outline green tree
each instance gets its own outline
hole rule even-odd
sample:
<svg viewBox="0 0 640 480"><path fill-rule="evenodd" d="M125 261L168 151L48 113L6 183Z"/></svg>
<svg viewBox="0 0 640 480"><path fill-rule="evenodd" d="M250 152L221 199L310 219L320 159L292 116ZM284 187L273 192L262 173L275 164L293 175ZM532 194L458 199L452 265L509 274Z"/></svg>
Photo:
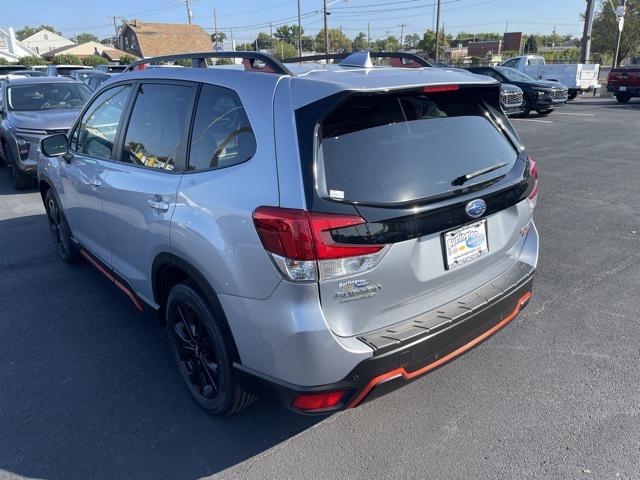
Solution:
<svg viewBox="0 0 640 480"><path fill-rule="evenodd" d="M274 51L274 55L278 58L282 59L289 58L297 56L297 50L294 46L289 43L280 40L275 42L273 46Z"/></svg>
<svg viewBox="0 0 640 480"><path fill-rule="evenodd" d="M296 25L288 25L286 24L277 28L275 34L274 32L274 37L278 40L286 42L292 45L297 45L299 27ZM304 28L301 29L301 34L304 34Z"/></svg>
<svg viewBox="0 0 640 480"><path fill-rule="evenodd" d="M222 32L217 32L217 42L220 43L221 43L228 38L227 37L226 33ZM212 43L216 43L216 33L214 33L210 35L210 36Z"/></svg>
<svg viewBox="0 0 640 480"><path fill-rule="evenodd" d="M404 44L405 48L412 49L417 48L418 45L420 41L420 36L416 33L412 33L414 34L407 34L404 39Z"/></svg>
<svg viewBox="0 0 640 480"><path fill-rule="evenodd" d="M127 54L128 55L123 55L119 60L119 64L124 65L128 65L134 62L135 61L135 57L132 56Z"/></svg>
<svg viewBox="0 0 640 480"><path fill-rule="evenodd" d="M357 36L354 39L352 43L353 51L366 51L368 48L368 42L367 35L363 32L359 32Z"/></svg>
<svg viewBox="0 0 640 480"><path fill-rule="evenodd" d="M301 38L302 50L308 52L314 51L315 49L315 41L313 37L309 35L303 35Z"/></svg>
<svg viewBox="0 0 640 480"><path fill-rule="evenodd" d="M46 62L43 61L43 59L37 56L26 56L19 59L18 64L28 66L41 65Z"/></svg>
<svg viewBox="0 0 640 480"><path fill-rule="evenodd" d="M538 49L538 44L537 39L535 35L530 35L527 39L524 46L524 52L528 54L537 53Z"/></svg>
<svg viewBox="0 0 640 480"><path fill-rule="evenodd" d="M259 50L268 49L272 49L273 47L273 41L270 35L264 32L259 32L257 36L257 40L258 48Z"/></svg>
<svg viewBox="0 0 640 480"><path fill-rule="evenodd" d="M89 33L81 33L74 36L76 43L81 44L93 41L94 42L99 42L99 38L94 35Z"/></svg>
<svg viewBox="0 0 640 480"><path fill-rule="evenodd" d="M106 64L109 62L105 58L99 55L94 54L86 57L82 59L82 64L86 66L90 66L95 68L97 66L102 64Z"/></svg>
<svg viewBox="0 0 640 480"><path fill-rule="evenodd" d="M348 53L352 51L352 42L347 36L341 33L340 29L329 29L328 33L329 39L329 52L343 52ZM324 52L325 48L324 29L321 29L316 36L315 43L316 49L321 52Z"/></svg>
<svg viewBox="0 0 640 480"><path fill-rule="evenodd" d="M9 63L4 57L0 57L0 65L8 65Z"/></svg>
<svg viewBox="0 0 640 480"><path fill-rule="evenodd" d="M61 36L61 33L55 30L55 28L49 25L41 25L36 27L26 26L16 32L16 38L21 41L25 39L43 29L48 30Z"/></svg>
<svg viewBox="0 0 640 480"><path fill-rule="evenodd" d="M594 17L592 36L592 52L607 55L611 55L615 53L618 31L618 23L613 10L607 0L602 0L598 11ZM625 18L624 28L622 33L620 46L619 59L623 59L628 56L635 54L639 51L640 43L640 0L627 0L627 7Z"/></svg>
<svg viewBox="0 0 640 480"><path fill-rule="evenodd" d="M53 57L52 64L57 65L64 64L77 65L81 65L81 61L77 56L70 54L61 54Z"/></svg>

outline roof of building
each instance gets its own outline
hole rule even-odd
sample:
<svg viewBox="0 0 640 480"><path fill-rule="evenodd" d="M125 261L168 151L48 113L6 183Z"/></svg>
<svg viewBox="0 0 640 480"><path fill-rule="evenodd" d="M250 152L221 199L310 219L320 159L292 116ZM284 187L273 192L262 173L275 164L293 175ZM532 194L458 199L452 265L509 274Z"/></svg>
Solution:
<svg viewBox="0 0 640 480"><path fill-rule="evenodd" d="M81 44L74 44L57 48L48 52L42 54L42 58L50 58L56 55L65 54L71 54L80 57L94 55L97 49L99 55L105 48L104 45L98 42L92 41Z"/></svg>
<svg viewBox="0 0 640 480"><path fill-rule="evenodd" d="M185 52L211 51L212 47L212 43L209 34L197 25L183 24L147 23L135 19L133 22L127 23L127 27L136 33L139 50L146 57L157 56Z"/></svg>
<svg viewBox="0 0 640 480"><path fill-rule="evenodd" d="M42 33L45 32L51 38L48 38L49 41L54 40L62 40L67 41L69 45L73 45L72 41L50 30L46 29L41 29L28 37L22 40L23 43L27 44L31 41L35 41L39 39L35 38Z"/></svg>
<svg viewBox="0 0 640 480"><path fill-rule="evenodd" d="M106 58L111 61L118 61L124 56L133 56L134 58L138 58L126 52L118 49L112 48L105 48L102 52L102 56Z"/></svg>

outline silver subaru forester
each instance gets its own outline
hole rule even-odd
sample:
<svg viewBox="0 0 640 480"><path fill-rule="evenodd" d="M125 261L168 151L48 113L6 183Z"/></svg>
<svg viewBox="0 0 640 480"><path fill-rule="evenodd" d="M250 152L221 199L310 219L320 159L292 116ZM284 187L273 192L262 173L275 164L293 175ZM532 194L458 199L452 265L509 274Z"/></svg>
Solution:
<svg viewBox="0 0 640 480"><path fill-rule="evenodd" d="M271 56L254 52L211 52L143 60L102 86L89 101L68 135L53 135L42 140L37 176L52 233L63 261L87 260L127 295L137 309L156 309L166 324L170 345L185 384L198 404L213 414L230 414L250 404L257 395L271 397L300 413L328 413L357 405L440 366L467 351L510 322L529 301L538 254L538 237L532 218L538 192L538 171L499 105L500 85L490 78L459 71L431 68L417 57L401 53L371 54L363 52L310 64L298 58L286 65ZM194 68L145 68L149 63L191 57ZM211 57L238 63L212 66Z"/></svg>

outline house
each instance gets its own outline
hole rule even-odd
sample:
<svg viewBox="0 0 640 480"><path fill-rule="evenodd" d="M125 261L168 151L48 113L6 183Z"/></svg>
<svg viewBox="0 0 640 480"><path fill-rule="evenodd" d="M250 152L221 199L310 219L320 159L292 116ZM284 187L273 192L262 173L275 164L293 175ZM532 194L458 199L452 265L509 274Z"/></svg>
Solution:
<svg viewBox="0 0 640 480"><path fill-rule="evenodd" d="M16 38L14 29L10 27L7 32L0 28L0 57L10 62L16 62L21 58L27 56L36 56L36 53L30 49Z"/></svg>
<svg viewBox="0 0 640 480"><path fill-rule="evenodd" d="M135 20L123 26L119 38L119 45L120 49L134 56L143 58L180 53L211 51L213 47L209 34L197 25L187 24L176 24L148 23Z"/></svg>
<svg viewBox="0 0 640 480"><path fill-rule="evenodd" d="M73 44L55 49L42 54L41 56L46 59L51 60L55 55L68 54L73 55L81 59L93 55L102 55L102 52L106 49L110 49L112 48L98 42L92 41L81 44Z"/></svg>
<svg viewBox="0 0 640 480"><path fill-rule="evenodd" d="M133 56L128 53L118 49L109 47L105 47L101 54L105 58L111 63L118 63L123 56ZM134 56L134 58L138 58Z"/></svg>
<svg viewBox="0 0 640 480"><path fill-rule="evenodd" d="M57 34L46 29L43 29L22 40L22 43L37 54L42 55L50 51L60 48L74 45L73 42Z"/></svg>

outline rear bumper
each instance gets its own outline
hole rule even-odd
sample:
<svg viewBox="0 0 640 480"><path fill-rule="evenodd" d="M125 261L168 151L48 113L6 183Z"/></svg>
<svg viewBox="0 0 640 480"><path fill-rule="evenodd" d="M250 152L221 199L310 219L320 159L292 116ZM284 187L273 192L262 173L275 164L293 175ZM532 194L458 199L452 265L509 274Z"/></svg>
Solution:
<svg viewBox="0 0 640 480"><path fill-rule="evenodd" d="M632 96L640 96L640 86L622 86L617 85L615 86L607 86L607 91L615 94L622 93L627 93L631 95ZM619 88L624 87L624 91Z"/></svg>
<svg viewBox="0 0 640 480"><path fill-rule="evenodd" d="M412 324L405 325L393 335L382 336L382 332L375 332L360 339L374 348L374 355L362 361L341 381L327 385L304 387L281 381L254 371L240 364L234 365L237 378L242 387L251 392L274 400L294 410L291 403L298 395L339 391L346 391L340 403L328 409L299 413L330 413L347 408L351 408L407 383L443 365L473 348L511 322L526 305L531 297L534 273L534 268L522 263L516 271L502 279L503 284L486 286L471 294L475 297L456 301L456 305L430 313L430 317L414 319ZM387 337L392 336L390 343Z"/></svg>

